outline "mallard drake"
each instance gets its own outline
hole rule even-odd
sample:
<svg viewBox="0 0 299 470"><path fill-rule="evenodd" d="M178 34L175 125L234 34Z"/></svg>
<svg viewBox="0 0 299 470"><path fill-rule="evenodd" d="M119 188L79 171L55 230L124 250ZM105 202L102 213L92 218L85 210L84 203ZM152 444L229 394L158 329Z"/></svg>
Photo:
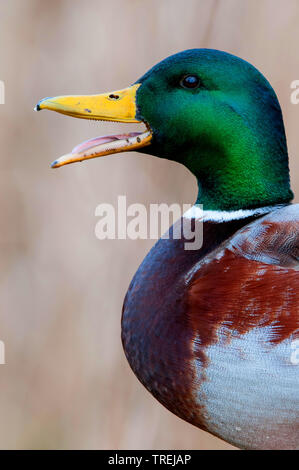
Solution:
<svg viewBox="0 0 299 470"><path fill-rule="evenodd" d="M43 99L37 105L37 110L48 109L80 118L127 122L144 122L145 131L96 138L79 145L72 152L55 161L53 167L114 153L134 150L179 162L184 165L196 176L198 183L197 205L186 213L180 224L191 217L193 226L203 223L203 246L196 250L186 250L184 245L190 234L179 239L173 237L160 239L145 258L134 277L125 297L122 316L122 342L128 362L141 383L168 409L181 418L241 448L250 449L299 449L299 366L295 350L299 336L299 205L292 205L293 194L290 188L287 146L281 109L275 93L267 80L256 68L238 57L217 50L195 49L175 54L156 65L133 85L125 89L106 94L87 96L64 96ZM176 230L175 224L170 230L170 234Z"/></svg>

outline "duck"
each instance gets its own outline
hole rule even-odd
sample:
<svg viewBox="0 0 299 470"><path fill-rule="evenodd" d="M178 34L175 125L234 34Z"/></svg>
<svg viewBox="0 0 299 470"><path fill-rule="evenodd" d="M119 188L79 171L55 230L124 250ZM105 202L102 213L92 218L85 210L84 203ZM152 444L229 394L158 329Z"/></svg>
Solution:
<svg viewBox="0 0 299 470"><path fill-rule="evenodd" d="M281 107L275 92L263 74L245 60L226 52L212 49L190 49L170 56L160 62L127 88L103 94L48 97L39 101L35 110L47 109L78 118L144 124L142 131L97 137L76 146L73 151L55 160L51 167L56 168L72 163L121 152L135 151L174 161L187 167L197 179L198 195L194 205L169 230L169 237L160 238L144 259L131 282L124 300L122 315L122 342L125 354L131 368L144 387L165 407L180 418L208 432L241 449L299 449L299 204L292 204L293 196L290 184L287 143ZM202 230L202 246L196 249L186 249L186 242L200 226ZM185 225L186 229L179 238L173 235Z"/></svg>

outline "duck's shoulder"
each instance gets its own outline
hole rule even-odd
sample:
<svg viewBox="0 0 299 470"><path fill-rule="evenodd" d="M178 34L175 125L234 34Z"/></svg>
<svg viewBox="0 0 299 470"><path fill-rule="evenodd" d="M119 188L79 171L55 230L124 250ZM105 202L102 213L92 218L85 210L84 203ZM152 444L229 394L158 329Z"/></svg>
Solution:
<svg viewBox="0 0 299 470"><path fill-rule="evenodd" d="M202 343L212 342L219 328L225 324L229 330L242 334L257 326L270 327L272 332L271 341L280 342L298 332L299 322L299 205L291 205L272 212L244 226L196 265L194 266L187 279L187 294L189 315L197 326L196 330L201 331ZM212 322L213 329L209 328Z"/></svg>
<svg viewBox="0 0 299 470"><path fill-rule="evenodd" d="M271 212L255 221L250 223L241 229L227 242L226 247L236 255L251 260L267 264L295 268L299 266L299 203L293 205L289 205Z"/></svg>

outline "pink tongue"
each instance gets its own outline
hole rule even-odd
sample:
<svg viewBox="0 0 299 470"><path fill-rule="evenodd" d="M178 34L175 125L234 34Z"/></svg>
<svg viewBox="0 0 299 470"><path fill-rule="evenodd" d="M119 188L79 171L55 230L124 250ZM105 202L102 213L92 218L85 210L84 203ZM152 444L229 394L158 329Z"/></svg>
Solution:
<svg viewBox="0 0 299 470"><path fill-rule="evenodd" d="M141 132L130 132L132 133L124 134L112 135L93 138L83 142L75 147L73 148L72 153L79 153L86 150L99 145L111 142L118 140L125 140L131 137L134 137L141 134Z"/></svg>

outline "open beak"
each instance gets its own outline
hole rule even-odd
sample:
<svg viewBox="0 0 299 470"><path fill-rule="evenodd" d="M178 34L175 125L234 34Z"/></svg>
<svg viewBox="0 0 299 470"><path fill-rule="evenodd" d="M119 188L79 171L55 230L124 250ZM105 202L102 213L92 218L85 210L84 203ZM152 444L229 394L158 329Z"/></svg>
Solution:
<svg viewBox="0 0 299 470"><path fill-rule="evenodd" d="M136 93L141 84L135 84L125 89L106 94L79 96L81 95L65 96L61 96L50 98L45 98L39 101L35 109L37 111L44 109L52 110L64 114L79 118L129 123L139 123L143 122L136 118L137 111L136 100ZM145 132L132 132L125 134L112 135L93 138L78 145L68 154L61 157L53 162L51 166L55 168L72 163L106 155L139 149L150 144L152 138L152 134L147 123Z"/></svg>

